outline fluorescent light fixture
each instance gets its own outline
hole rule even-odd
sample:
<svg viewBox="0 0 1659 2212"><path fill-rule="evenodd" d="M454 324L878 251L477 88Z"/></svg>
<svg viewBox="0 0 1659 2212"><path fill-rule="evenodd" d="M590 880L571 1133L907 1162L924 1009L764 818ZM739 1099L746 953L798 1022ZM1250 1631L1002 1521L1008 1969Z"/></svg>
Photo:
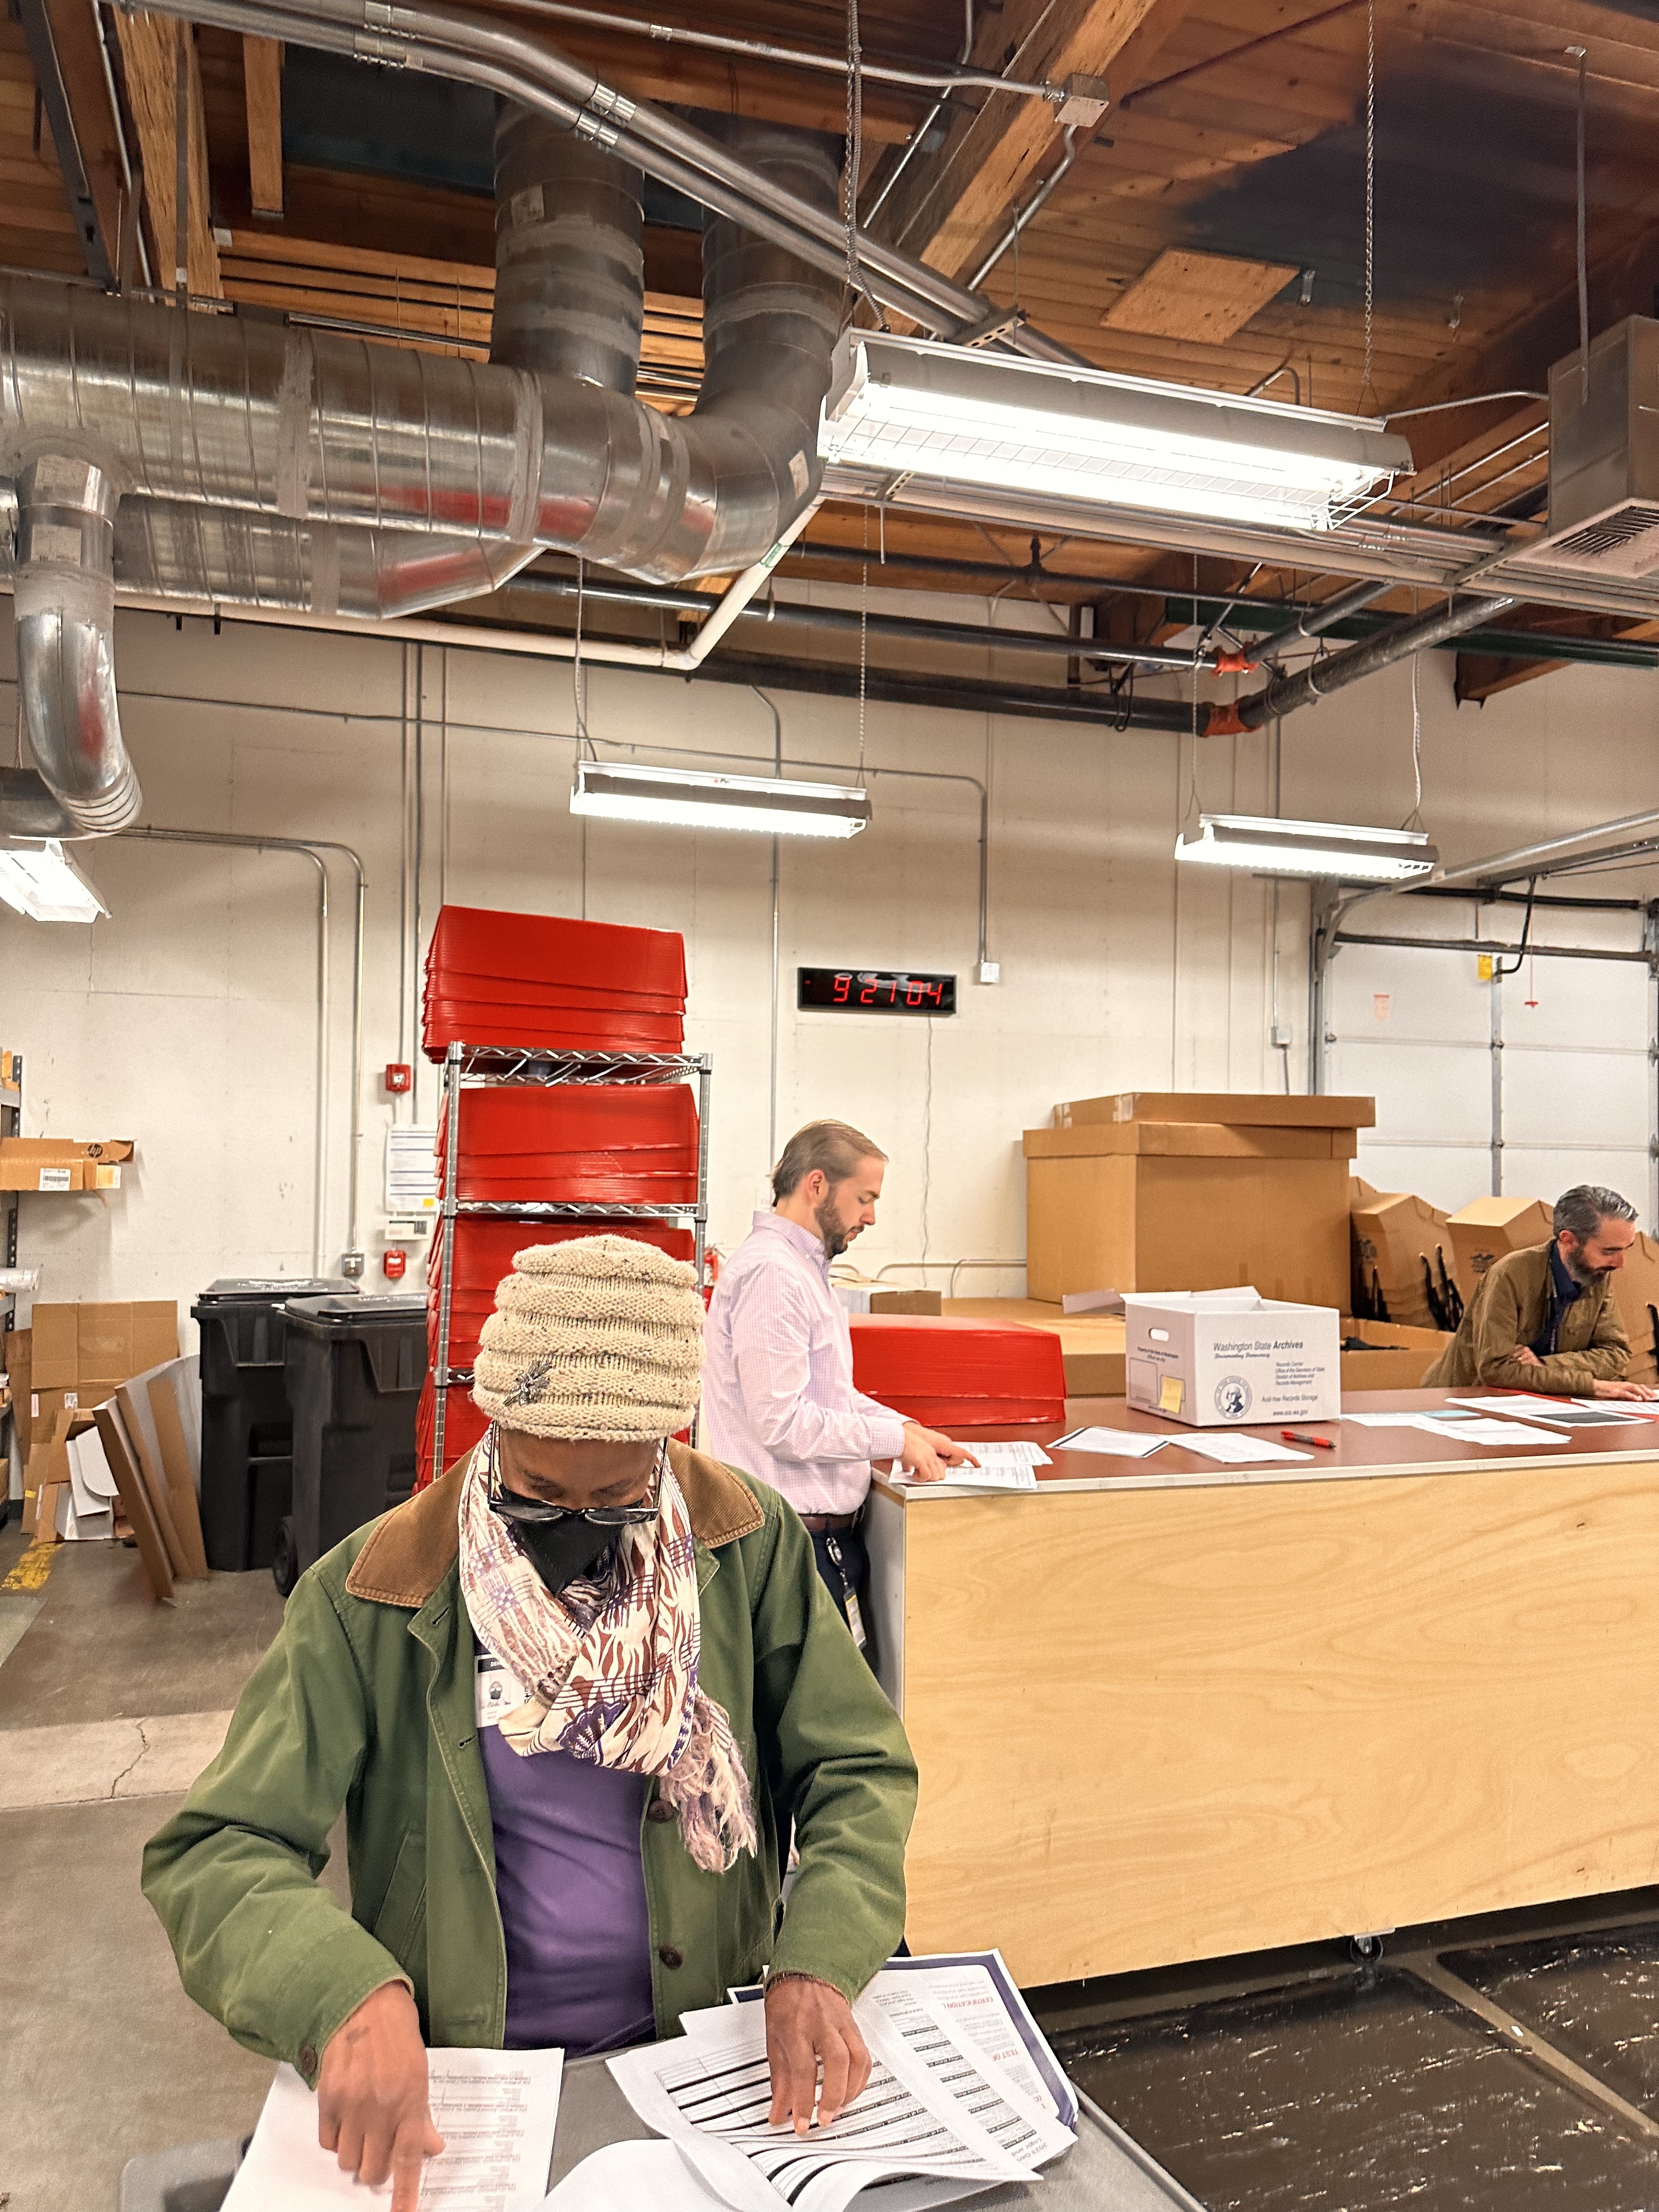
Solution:
<svg viewBox="0 0 1659 2212"><path fill-rule="evenodd" d="M1245 870L1268 875L1323 876L1380 883L1407 882L1427 877L1438 865L1439 854L1425 833L1271 817L1203 814L1197 839L1177 838L1175 857L1179 861Z"/></svg>
<svg viewBox="0 0 1659 2212"><path fill-rule="evenodd" d="M841 340L820 424L819 450L826 462L889 473L1222 520L1273 523L1316 532L1331 529L1345 507L1413 466L1409 447L1375 422L1273 402L927 342L849 330Z"/></svg>
<svg viewBox="0 0 1659 2212"><path fill-rule="evenodd" d="M862 789L779 779L747 777L580 761L570 802L572 813L612 819L696 828L847 839L861 832L872 819L869 793Z"/></svg>
<svg viewBox="0 0 1659 2212"><path fill-rule="evenodd" d="M56 840L43 841L11 839L0 845L0 899L21 914L37 921L90 923L108 912L93 885Z"/></svg>

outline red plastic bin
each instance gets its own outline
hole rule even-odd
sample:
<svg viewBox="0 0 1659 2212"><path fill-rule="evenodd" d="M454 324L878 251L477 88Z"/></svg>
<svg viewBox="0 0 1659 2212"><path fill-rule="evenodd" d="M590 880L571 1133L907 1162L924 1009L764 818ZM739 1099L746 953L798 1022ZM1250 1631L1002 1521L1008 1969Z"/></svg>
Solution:
<svg viewBox="0 0 1659 2212"><path fill-rule="evenodd" d="M858 1389L909 1419L939 1428L1062 1421L1065 1418L1066 1388L1061 1340L1051 1332L1014 1325L908 1316L854 1316L850 1321L854 1382Z"/></svg>

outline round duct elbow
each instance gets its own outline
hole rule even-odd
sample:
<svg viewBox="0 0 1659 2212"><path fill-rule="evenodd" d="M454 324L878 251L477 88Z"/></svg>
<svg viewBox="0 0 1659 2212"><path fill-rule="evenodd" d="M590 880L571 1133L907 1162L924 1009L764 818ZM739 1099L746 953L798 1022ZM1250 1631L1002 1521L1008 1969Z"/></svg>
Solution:
<svg viewBox="0 0 1659 2212"><path fill-rule="evenodd" d="M21 477L15 598L19 678L25 728L40 778L82 836L110 835L131 824L142 808L142 793L123 740L117 701L113 653L113 520L119 493L106 472L82 460L48 456L30 464Z"/></svg>

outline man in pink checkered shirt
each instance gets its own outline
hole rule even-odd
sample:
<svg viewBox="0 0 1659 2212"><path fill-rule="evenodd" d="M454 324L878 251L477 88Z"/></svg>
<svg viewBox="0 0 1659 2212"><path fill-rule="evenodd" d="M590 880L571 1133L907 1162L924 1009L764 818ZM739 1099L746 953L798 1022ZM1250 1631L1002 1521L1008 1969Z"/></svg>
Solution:
<svg viewBox="0 0 1659 2212"><path fill-rule="evenodd" d="M794 1507L811 1535L821 1577L861 1646L867 1556L860 1527L874 1462L897 1460L919 1480L938 1480L953 1466L977 1463L965 1449L887 1408L854 1388L848 1320L830 1285L830 1265L874 1219L887 1158L868 1138L842 1121L811 1122L790 1139L773 1174L774 1208L755 1215L750 1233L722 1269L708 1311L702 1409L703 1448L733 1468L770 1483Z"/></svg>

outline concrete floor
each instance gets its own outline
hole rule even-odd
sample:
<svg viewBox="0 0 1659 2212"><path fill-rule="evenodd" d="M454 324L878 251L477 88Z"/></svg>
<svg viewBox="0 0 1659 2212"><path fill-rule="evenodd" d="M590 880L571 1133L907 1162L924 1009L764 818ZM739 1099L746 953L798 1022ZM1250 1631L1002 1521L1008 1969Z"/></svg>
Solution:
<svg viewBox="0 0 1659 2212"><path fill-rule="evenodd" d="M107 1797L100 1785L100 1801L0 1811L0 2204L8 2212L115 2212L121 2166L134 2154L201 2138L246 2133L256 2119L273 2069L245 2051L182 1994L166 1938L137 1887L141 1847L179 1802L177 1795ZM0 1595L0 1783L6 1778L6 1735L28 1730L32 1747L60 1741L72 1751L91 1723L167 1715L207 1715L230 1707L280 1622L282 1606L268 1571L180 1585L176 1609L153 1604L134 1553L108 1543L60 1547L44 1588L35 1596ZM0 1530L0 1580L24 1549L19 1530Z"/></svg>

